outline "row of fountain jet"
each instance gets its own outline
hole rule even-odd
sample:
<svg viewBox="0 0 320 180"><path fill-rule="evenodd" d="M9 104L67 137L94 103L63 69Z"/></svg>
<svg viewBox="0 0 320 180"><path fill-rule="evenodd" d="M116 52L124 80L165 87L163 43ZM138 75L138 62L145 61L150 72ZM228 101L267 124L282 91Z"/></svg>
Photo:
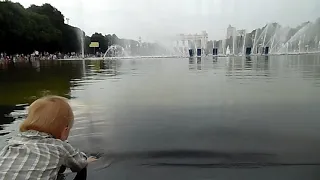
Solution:
<svg viewBox="0 0 320 180"><path fill-rule="evenodd" d="M275 54L275 55L290 54L320 53L320 26L318 23L314 23L308 22L304 26L300 27L298 31L293 34L291 29L288 27L281 27L280 25L273 23L268 24L261 30L257 29L251 37L247 37L247 33L240 37L234 36L232 38L232 45L226 45L227 40L223 40L217 47L213 47L212 54L215 55L260 55Z"/></svg>
<svg viewBox="0 0 320 180"><path fill-rule="evenodd" d="M231 55L235 56L252 55L259 55L276 54L274 55L291 54L318 53L320 52L320 24L308 22L304 26L300 27L298 31L292 34L292 30L288 27L281 27L280 25L273 23L268 24L261 30L257 29L254 34L249 37L250 34L244 33L241 37L233 35L231 40L232 44L228 43L227 44L228 40L223 40L217 43L214 43L211 50L188 48L182 51L190 56L202 56L210 54L217 56L224 56ZM117 45L113 45L108 48L103 57L103 58L114 57L125 57L129 55L122 46ZM84 53L83 38L81 38L82 50L82 54L84 58ZM206 53L202 52L206 51ZM185 56L185 54L181 56Z"/></svg>

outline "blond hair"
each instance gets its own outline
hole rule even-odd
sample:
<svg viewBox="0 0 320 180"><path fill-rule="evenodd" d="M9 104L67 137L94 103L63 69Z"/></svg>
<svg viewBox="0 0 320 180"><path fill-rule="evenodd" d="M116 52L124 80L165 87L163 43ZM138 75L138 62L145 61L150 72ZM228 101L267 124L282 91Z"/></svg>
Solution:
<svg viewBox="0 0 320 180"><path fill-rule="evenodd" d="M74 118L72 110L68 103L66 98L58 96L46 96L33 102L30 106L28 110L28 115L26 119L22 123L20 126L20 131L22 132L30 130L34 130L51 134L56 138L59 139L61 138L61 134L64 128L69 126L71 128L73 124L73 120Z"/></svg>

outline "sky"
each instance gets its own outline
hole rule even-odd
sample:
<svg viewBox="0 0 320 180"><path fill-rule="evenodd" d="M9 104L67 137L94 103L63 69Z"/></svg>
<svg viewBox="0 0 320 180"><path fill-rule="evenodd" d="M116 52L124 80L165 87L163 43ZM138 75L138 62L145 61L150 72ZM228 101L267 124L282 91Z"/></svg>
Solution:
<svg viewBox="0 0 320 180"><path fill-rule="evenodd" d="M45 3L49 3L54 6L64 14L65 18L69 18L69 24L75 26L79 27L85 31L88 36L96 32L100 32L104 34L115 34L120 38L138 39L140 35L143 41L157 41L165 38L172 37L181 33L190 34L200 33L205 30L208 34L210 40L221 39L226 36L226 29L230 23L238 29L247 29L249 32L256 28L261 27L270 22L278 22L283 25L294 27L303 22L308 21L313 21L320 16L320 0L15 0L27 8L32 4L41 5Z"/></svg>

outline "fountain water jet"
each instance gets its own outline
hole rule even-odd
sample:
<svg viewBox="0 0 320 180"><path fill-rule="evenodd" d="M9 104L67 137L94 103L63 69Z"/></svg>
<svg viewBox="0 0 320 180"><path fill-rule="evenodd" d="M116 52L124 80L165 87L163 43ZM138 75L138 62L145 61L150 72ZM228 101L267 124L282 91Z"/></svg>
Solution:
<svg viewBox="0 0 320 180"><path fill-rule="evenodd" d="M119 45L111 45L107 50L104 55L103 58L104 60L107 57L123 57L128 56L123 47Z"/></svg>
<svg viewBox="0 0 320 180"><path fill-rule="evenodd" d="M85 58L84 51L84 38L82 34L81 39L81 53L83 60Z"/></svg>
<svg viewBox="0 0 320 180"><path fill-rule="evenodd" d="M233 48L232 46L233 49L233 53L231 54L235 55L235 46L237 37L236 36L236 30L234 29L232 36L233 40L232 45L233 43Z"/></svg>
<svg viewBox="0 0 320 180"><path fill-rule="evenodd" d="M226 44L226 40L223 40L222 43L222 52L223 50L222 54L225 55L226 53L226 46L225 48Z"/></svg>
<svg viewBox="0 0 320 180"><path fill-rule="evenodd" d="M285 42L285 44L289 43L293 44L292 46L294 47L296 44L298 47L298 52L301 53L302 53L302 46L304 43L306 36L305 36L308 31L310 30L312 23L308 22L306 25L301 28L292 36ZM286 49L280 48L278 51L278 53L282 53L286 51ZM295 52L295 50L293 47L292 51Z"/></svg>
<svg viewBox="0 0 320 180"><path fill-rule="evenodd" d="M77 32L80 43L81 58L84 59L85 58L84 51L84 34L82 30L80 29L78 29Z"/></svg>
<svg viewBox="0 0 320 180"><path fill-rule="evenodd" d="M227 46L226 53L226 55L230 55L231 51L230 52L230 48L231 47Z"/></svg>
<svg viewBox="0 0 320 180"><path fill-rule="evenodd" d="M244 34L243 45L242 50L242 54L244 57L245 53L246 41L246 31Z"/></svg>
<svg viewBox="0 0 320 180"><path fill-rule="evenodd" d="M250 53L255 54L255 50L257 38L258 32L259 29L256 29L255 36L254 35L253 45L252 52Z"/></svg>

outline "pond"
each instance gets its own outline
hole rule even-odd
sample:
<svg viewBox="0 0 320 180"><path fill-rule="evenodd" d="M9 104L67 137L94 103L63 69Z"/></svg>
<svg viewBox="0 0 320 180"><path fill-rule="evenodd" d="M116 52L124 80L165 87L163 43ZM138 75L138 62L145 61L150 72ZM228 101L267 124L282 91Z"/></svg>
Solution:
<svg viewBox="0 0 320 180"><path fill-rule="evenodd" d="M90 179L291 179L320 179L320 55L301 55L299 56L239 57L174 58L99 60L45 61L6 63L0 61L0 147L4 145L6 140L18 131L18 126L25 116L28 105L37 98L47 94L54 94L68 97L75 114L75 123L68 141L85 152L102 155L101 160L91 167L88 175ZM110 166L105 166L111 162Z"/></svg>

